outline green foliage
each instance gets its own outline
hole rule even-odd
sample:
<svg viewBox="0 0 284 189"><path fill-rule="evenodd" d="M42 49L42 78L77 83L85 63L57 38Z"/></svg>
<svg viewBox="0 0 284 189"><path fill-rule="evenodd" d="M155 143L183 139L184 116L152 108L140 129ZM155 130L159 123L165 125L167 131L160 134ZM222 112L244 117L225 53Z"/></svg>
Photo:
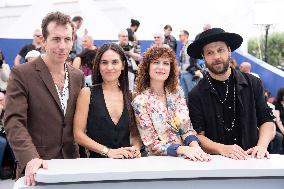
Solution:
<svg viewBox="0 0 284 189"><path fill-rule="evenodd" d="M268 47L267 51L268 59L268 63L274 66L277 66L281 64L284 64L284 32L278 33L280 32L274 32L276 33L269 34L268 37ZM260 38L253 38L249 40L248 45L248 52L258 58L261 59L261 55L263 60L264 60L264 52L265 40L265 36L261 36ZM260 49L258 44L259 44L260 42ZM258 42L259 39L259 43Z"/></svg>

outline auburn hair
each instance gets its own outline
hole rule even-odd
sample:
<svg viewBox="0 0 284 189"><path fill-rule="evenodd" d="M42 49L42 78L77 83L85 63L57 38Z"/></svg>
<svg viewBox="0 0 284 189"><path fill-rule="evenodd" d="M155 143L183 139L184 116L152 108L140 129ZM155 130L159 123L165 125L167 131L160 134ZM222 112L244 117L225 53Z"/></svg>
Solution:
<svg viewBox="0 0 284 189"><path fill-rule="evenodd" d="M138 70L138 75L136 81L136 94L140 94L141 93L145 90L150 87L150 77L149 73L150 63L162 57L164 58L168 58L170 62L170 71L169 75L164 84L164 86L168 91L172 93L176 93L178 89L178 72L176 55L174 51L170 48L164 47L151 47L145 52L143 58L143 62L139 65Z"/></svg>

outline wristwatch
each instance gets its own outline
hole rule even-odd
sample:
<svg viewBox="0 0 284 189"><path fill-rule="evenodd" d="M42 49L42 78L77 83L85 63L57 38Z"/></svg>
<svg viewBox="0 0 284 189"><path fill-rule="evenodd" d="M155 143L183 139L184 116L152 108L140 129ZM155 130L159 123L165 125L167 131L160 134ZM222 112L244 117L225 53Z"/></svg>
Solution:
<svg viewBox="0 0 284 189"><path fill-rule="evenodd" d="M101 150L101 155L108 157L107 156L109 155L107 155L110 150L110 149L105 146L104 145L102 152Z"/></svg>

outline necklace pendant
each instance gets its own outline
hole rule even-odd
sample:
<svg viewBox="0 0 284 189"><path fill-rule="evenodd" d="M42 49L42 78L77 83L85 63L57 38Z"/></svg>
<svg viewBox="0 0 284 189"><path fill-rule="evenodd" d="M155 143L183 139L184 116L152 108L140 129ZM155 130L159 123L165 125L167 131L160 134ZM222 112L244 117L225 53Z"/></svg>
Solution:
<svg viewBox="0 0 284 189"><path fill-rule="evenodd" d="M233 130L230 128L226 128L227 132L231 132Z"/></svg>

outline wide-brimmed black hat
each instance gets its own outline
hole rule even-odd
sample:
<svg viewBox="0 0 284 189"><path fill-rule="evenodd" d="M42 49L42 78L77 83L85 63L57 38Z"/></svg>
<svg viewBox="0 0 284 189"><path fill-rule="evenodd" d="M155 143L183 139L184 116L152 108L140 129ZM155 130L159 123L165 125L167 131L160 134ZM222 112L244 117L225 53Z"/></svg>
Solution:
<svg viewBox="0 0 284 189"><path fill-rule="evenodd" d="M221 41L225 42L230 48L232 52L233 51L240 47L242 43L243 39L241 36L235 33L229 33L220 28L213 28L200 33L196 40L192 43L191 43L187 49L187 52L190 57L198 59L202 59L202 50L204 46L212 42Z"/></svg>

